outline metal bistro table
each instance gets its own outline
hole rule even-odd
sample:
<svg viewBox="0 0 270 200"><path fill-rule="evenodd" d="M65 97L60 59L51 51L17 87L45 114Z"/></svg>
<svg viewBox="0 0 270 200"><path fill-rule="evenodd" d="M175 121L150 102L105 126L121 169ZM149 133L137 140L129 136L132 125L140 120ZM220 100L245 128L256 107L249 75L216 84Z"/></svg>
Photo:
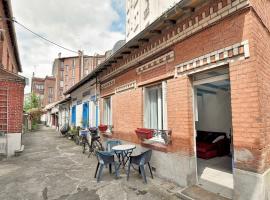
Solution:
<svg viewBox="0 0 270 200"><path fill-rule="evenodd" d="M112 149L115 153L117 156L119 161L119 165L118 169L122 166L124 169L125 167L125 166L129 160L129 158L133 151L136 147L135 145L129 144L124 144L122 145L118 145L113 147Z"/></svg>

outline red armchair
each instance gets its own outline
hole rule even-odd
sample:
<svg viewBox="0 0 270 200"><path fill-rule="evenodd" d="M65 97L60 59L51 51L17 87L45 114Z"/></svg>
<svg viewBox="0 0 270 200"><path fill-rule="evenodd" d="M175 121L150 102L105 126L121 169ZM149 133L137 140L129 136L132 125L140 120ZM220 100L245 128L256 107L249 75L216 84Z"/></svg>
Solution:
<svg viewBox="0 0 270 200"><path fill-rule="evenodd" d="M214 132L201 131L197 131L196 143L197 151L197 157L204 159L208 159L213 158L219 156L224 156L229 154L230 152L230 140L226 137L226 133ZM223 138L215 142L214 142L219 136L223 136Z"/></svg>

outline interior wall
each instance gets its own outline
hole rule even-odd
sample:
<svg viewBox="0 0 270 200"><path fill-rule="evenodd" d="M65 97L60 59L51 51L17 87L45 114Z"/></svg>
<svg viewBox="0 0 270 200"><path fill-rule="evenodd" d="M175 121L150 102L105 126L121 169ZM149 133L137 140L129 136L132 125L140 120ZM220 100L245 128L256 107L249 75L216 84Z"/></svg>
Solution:
<svg viewBox="0 0 270 200"><path fill-rule="evenodd" d="M207 131L222 132L226 132L229 137L230 130L232 126L231 115L231 100L230 93L226 91L219 90L216 94L205 94L205 93L201 96L197 96L198 112L198 121L196 124L197 130Z"/></svg>

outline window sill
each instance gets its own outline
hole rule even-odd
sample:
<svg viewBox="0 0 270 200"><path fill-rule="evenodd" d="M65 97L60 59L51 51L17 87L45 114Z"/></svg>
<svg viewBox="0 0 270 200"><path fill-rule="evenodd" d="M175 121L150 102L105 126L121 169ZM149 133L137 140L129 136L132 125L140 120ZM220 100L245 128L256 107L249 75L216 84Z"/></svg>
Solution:
<svg viewBox="0 0 270 200"><path fill-rule="evenodd" d="M159 143L150 143L142 141L141 144L143 147L158 151L164 152L167 153L168 151L168 145L163 144Z"/></svg>

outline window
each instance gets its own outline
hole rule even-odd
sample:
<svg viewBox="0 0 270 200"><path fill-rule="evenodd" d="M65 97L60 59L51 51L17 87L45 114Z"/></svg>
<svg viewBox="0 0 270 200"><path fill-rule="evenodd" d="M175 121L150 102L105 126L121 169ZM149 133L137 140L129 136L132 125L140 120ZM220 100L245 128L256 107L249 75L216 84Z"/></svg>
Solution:
<svg viewBox="0 0 270 200"><path fill-rule="evenodd" d="M75 84L75 79L72 79L72 86L76 85Z"/></svg>
<svg viewBox="0 0 270 200"><path fill-rule="evenodd" d="M73 68L72 71L72 77L75 77L75 68Z"/></svg>
<svg viewBox="0 0 270 200"><path fill-rule="evenodd" d="M62 81L60 81L60 86L61 88L64 87L64 82Z"/></svg>
<svg viewBox="0 0 270 200"><path fill-rule="evenodd" d="M49 97L49 103L52 103L52 97Z"/></svg>
<svg viewBox="0 0 270 200"><path fill-rule="evenodd" d="M70 66L66 65L66 70L68 74L69 68L69 67Z"/></svg>
<svg viewBox="0 0 270 200"><path fill-rule="evenodd" d="M53 88L51 87L49 87L49 95L53 95Z"/></svg>
<svg viewBox="0 0 270 200"><path fill-rule="evenodd" d="M60 79L63 80L64 76L64 71L60 71Z"/></svg>
<svg viewBox="0 0 270 200"><path fill-rule="evenodd" d="M44 85L40 84L36 84L35 86L37 90L43 90L44 89Z"/></svg>
<svg viewBox="0 0 270 200"><path fill-rule="evenodd" d="M64 61L61 61L61 68L64 68Z"/></svg>
<svg viewBox="0 0 270 200"><path fill-rule="evenodd" d="M167 129L167 118L166 120L167 115L166 94L166 82L162 82L164 83L154 86L145 88L145 92L144 117L144 124L145 128L156 129L160 130Z"/></svg>
<svg viewBox="0 0 270 200"><path fill-rule="evenodd" d="M112 114L111 101L111 97L107 97L109 98L104 98L103 113L103 123L106 125L112 125Z"/></svg>
<svg viewBox="0 0 270 200"><path fill-rule="evenodd" d="M72 67L75 68L76 62L75 57L73 60Z"/></svg>

